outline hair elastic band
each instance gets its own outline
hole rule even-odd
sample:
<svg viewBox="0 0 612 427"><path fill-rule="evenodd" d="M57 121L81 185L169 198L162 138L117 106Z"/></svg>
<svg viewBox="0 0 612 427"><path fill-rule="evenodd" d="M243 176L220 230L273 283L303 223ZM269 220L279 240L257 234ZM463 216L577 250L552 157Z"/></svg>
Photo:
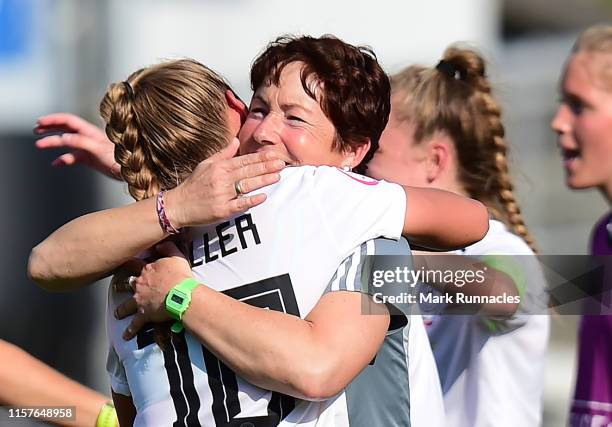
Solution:
<svg viewBox="0 0 612 427"><path fill-rule="evenodd" d="M125 87L129 97L133 99L134 97L134 93L133 89L131 85L128 81L124 81L122 82L124 86Z"/></svg>
<svg viewBox="0 0 612 427"><path fill-rule="evenodd" d="M464 72L463 72L452 64L443 59L438 62L435 68L439 71L447 75L456 80L460 80L464 78Z"/></svg>

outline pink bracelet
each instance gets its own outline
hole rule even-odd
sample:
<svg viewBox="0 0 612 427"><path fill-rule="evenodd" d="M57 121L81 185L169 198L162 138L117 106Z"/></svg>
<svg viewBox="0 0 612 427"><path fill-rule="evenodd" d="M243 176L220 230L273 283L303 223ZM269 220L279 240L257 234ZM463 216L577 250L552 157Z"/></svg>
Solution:
<svg viewBox="0 0 612 427"><path fill-rule="evenodd" d="M172 234L178 234L181 232L174 227L167 216L165 208L164 199L165 191L161 191L157 196L156 203L156 208L159 222L160 226L165 233Z"/></svg>

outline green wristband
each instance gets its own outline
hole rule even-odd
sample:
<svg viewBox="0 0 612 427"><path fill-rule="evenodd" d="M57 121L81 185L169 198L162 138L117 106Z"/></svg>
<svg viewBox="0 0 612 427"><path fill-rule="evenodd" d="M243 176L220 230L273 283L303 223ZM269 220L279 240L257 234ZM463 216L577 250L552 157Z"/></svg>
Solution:
<svg viewBox="0 0 612 427"><path fill-rule="evenodd" d="M101 409L98 415L96 422L96 427L115 427L119 426L119 424L115 408L112 402L109 401L104 404Z"/></svg>
<svg viewBox="0 0 612 427"><path fill-rule="evenodd" d="M511 278L518 290L521 301L524 297L527 285L527 281L522 266L514 259L512 255L497 255L489 254L481 257L481 261L488 266L506 274ZM484 324L489 330L491 332L496 332L501 331L505 320L497 320L489 318L482 319Z"/></svg>
<svg viewBox="0 0 612 427"><path fill-rule="evenodd" d="M481 257L482 262L487 265L508 275L513 281L519 293L520 299L524 298L527 285L527 280L523 268L519 262L514 259L514 256L510 255L485 255Z"/></svg>
<svg viewBox="0 0 612 427"><path fill-rule="evenodd" d="M176 321L171 328L173 332L178 333L182 331L183 327L181 320L185 312L188 308L190 304L192 291L199 285L199 282L193 278L188 278L175 285L170 291L166 297L165 303L166 309L168 312Z"/></svg>

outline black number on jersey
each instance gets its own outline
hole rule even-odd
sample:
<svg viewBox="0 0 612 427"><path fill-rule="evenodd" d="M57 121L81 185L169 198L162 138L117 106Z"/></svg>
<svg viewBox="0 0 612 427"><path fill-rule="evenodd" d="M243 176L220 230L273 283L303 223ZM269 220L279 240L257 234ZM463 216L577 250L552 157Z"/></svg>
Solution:
<svg viewBox="0 0 612 427"><path fill-rule="evenodd" d="M216 427L237 427L241 426L258 427L275 427L295 408L295 398L274 391L269 403L267 416L235 418L241 411L238 395L238 383L235 373L206 348L202 345L202 350L210 388L213 398L212 411ZM164 352L171 394L178 418L174 426L190 426L199 425L197 418L200 402L194 386L193 375L188 357L184 333L173 334L172 341L178 364L174 362L174 352ZM289 274L285 274L223 291L225 294L235 299L257 307L269 309L299 316L299 309Z"/></svg>

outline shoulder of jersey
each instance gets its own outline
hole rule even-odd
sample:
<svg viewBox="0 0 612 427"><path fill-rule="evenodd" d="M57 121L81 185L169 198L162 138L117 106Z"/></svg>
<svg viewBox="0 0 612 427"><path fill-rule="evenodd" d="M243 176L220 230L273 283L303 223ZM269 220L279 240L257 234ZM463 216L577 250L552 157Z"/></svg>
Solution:
<svg viewBox="0 0 612 427"><path fill-rule="evenodd" d="M337 171L352 180L359 183L366 185L371 186L379 184L380 181L363 175L352 172L347 172L340 169L336 169Z"/></svg>
<svg viewBox="0 0 612 427"><path fill-rule="evenodd" d="M520 237L508 230L505 224L497 220L489 220L489 230L482 240L468 247L462 252L466 255L501 254L516 255L533 255L534 253L524 240Z"/></svg>
<svg viewBox="0 0 612 427"><path fill-rule="evenodd" d="M290 177L300 176L306 179L325 179L329 176L338 179L346 178L348 182L354 182L370 186L376 185L381 181L355 173L345 171L336 167L323 165L319 166L313 166L307 165L305 166L294 166L285 168L281 173L283 178Z"/></svg>

